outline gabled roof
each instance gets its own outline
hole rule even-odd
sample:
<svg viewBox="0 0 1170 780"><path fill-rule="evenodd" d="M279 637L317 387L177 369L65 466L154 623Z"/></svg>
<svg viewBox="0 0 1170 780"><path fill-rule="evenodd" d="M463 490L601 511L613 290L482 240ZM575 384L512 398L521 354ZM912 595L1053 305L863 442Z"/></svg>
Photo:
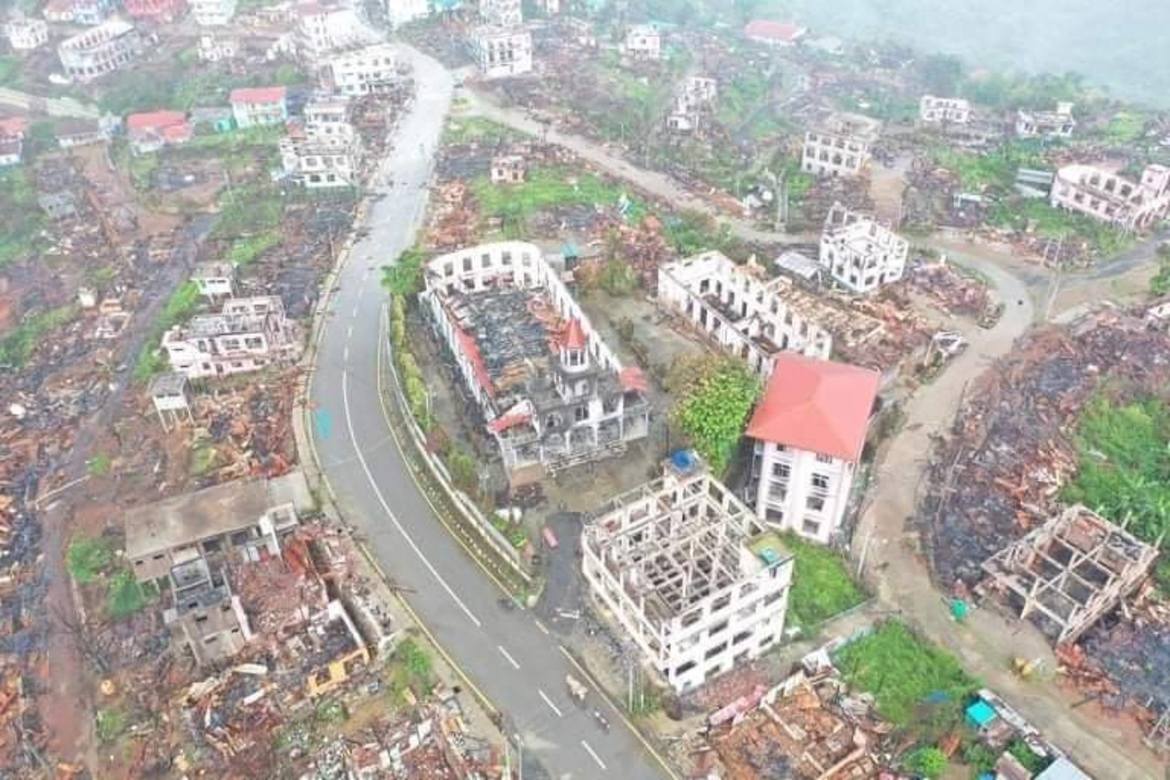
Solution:
<svg viewBox="0 0 1170 780"><path fill-rule="evenodd" d="M28 129L29 123L27 118L22 116L0 118L0 137L19 138L23 136Z"/></svg>
<svg viewBox="0 0 1170 780"><path fill-rule="evenodd" d="M186 124L186 115L180 111L160 110L158 111L130 114L126 119L126 126L128 131L159 130Z"/></svg>
<svg viewBox="0 0 1170 780"><path fill-rule="evenodd" d="M249 104L259 104L281 102L285 100L287 89L283 86L268 87L238 88L231 91L229 99L232 104L240 103Z"/></svg>
<svg viewBox="0 0 1170 780"><path fill-rule="evenodd" d="M815 359L789 352L777 356L767 389L751 420L746 433L749 437L856 462L860 457L881 378L877 372L850 365Z"/></svg>

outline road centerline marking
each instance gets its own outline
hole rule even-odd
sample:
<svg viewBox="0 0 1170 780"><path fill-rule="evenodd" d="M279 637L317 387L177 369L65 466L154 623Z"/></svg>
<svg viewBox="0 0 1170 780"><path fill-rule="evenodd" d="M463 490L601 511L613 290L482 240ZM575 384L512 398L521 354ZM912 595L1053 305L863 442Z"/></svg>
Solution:
<svg viewBox="0 0 1170 780"><path fill-rule="evenodd" d="M497 648L498 650L508 662L512 665L514 669L519 670L520 666L518 662L514 659L502 645L498 645Z"/></svg>
<svg viewBox="0 0 1170 780"><path fill-rule="evenodd" d="M550 709L559 717L563 717L563 713L543 690L538 688L538 693L539 695Z"/></svg>
<svg viewBox="0 0 1170 780"><path fill-rule="evenodd" d="M400 534L435 579L477 628L482 627L482 623L458 596L425 555L405 529L391 509L373 475L357 441L353 424L348 392L348 372L343 368L342 377L342 398L348 432L358 461L375 495L384 511Z"/></svg>

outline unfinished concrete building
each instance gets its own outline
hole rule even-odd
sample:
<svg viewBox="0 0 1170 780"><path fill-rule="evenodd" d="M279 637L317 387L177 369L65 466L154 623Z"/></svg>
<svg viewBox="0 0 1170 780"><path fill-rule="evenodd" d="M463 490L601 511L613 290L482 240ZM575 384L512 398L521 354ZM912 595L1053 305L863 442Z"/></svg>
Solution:
<svg viewBox="0 0 1170 780"><path fill-rule="evenodd" d="M1059 102L1054 111L1028 111L1021 109L1017 111L1014 127L1016 136L1022 138L1064 139L1071 137L1076 126L1076 121L1072 114L1073 106L1072 102Z"/></svg>
<svg viewBox="0 0 1170 780"><path fill-rule="evenodd" d="M142 51L144 44L141 36L133 26L125 21L114 19L63 40L58 46L57 51L64 72L70 79L86 82L112 72L134 61Z"/></svg>
<svg viewBox="0 0 1170 780"><path fill-rule="evenodd" d="M514 27L523 24L522 4L520 0L479 0L479 15L487 25L506 27Z"/></svg>
<svg viewBox="0 0 1170 780"><path fill-rule="evenodd" d="M349 96L334 97L316 96L305 105L303 122L290 127L289 134L279 142L283 171L294 181L308 188L351 187L360 183L363 152L359 133L351 122Z"/></svg>
<svg viewBox="0 0 1170 780"><path fill-rule="evenodd" d="M241 561L254 560L263 554L276 555L280 550L280 537L298 526L298 515L312 509L313 501L303 472L295 471L274 479L229 482L127 510L123 519L126 542L126 557L137 580L142 583L168 579L173 567L201 556L219 554Z"/></svg>
<svg viewBox="0 0 1170 780"><path fill-rule="evenodd" d="M1021 619L1029 619L1056 643L1072 642L1136 588L1150 571L1158 553L1158 546L1142 542L1127 531L1081 505L1075 505L1064 510L1021 539L984 562L983 568L989 578L980 587L1002 597Z"/></svg>
<svg viewBox="0 0 1170 780"><path fill-rule="evenodd" d="M302 347L299 330L286 318L282 301L275 296L227 299L220 314L197 315L184 325L178 325L165 332L160 346L167 354L171 368L193 380L257 371L276 362L296 358Z"/></svg>
<svg viewBox="0 0 1170 780"><path fill-rule="evenodd" d="M515 154L493 156L491 161L490 172L490 179L493 184L509 184L522 183L525 179L527 166L523 155Z"/></svg>
<svg viewBox="0 0 1170 780"><path fill-rule="evenodd" d="M533 46L531 34L522 27L505 27L486 25L477 28L473 31L470 42L473 56L484 79L506 78L531 72L533 68Z"/></svg>
<svg viewBox="0 0 1170 780"><path fill-rule="evenodd" d="M233 297L236 291L236 270L234 264L223 261L206 261L196 265L190 277L199 289L200 294L213 303L223 299Z"/></svg>
<svg viewBox="0 0 1170 780"><path fill-rule="evenodd" d="M10 47L16 51L31 51L47 43L49 36L47 23L40 19L18 17L11 19L4 24L4 35L8 39Z"/></svg>
<svg viewBox="0 0 1170 780"><path fill-rule="evenodd" d="M405 66L400 66L394 47L384 42L331 56L322 63L320 69L321 81L326 90L352 96L383 93L391 89L402 80Z"/></svg>
<svg viewBox="0 0 1170 780"><path fill-rule="evenodd" d="M469 390L501 450L504 468L513 485L538 480L546 473L623 453L629 443L648 436L650 407L644 395L647 384L638 368L624 368L596 331L559 276L535 245L515 241L480 245L435 258L426 266L426 288L421 299L436 329L453 354Z"/></svg>
<svg viewBox="0 0 1170 780"><path fill-rule="evenodd" d="M203 666L225 661L241 651L247 642L253 638L253 633L239 596L233 593L229 582L221 570L213 570L206 558L197 554L189 559L171 567L168 579L170 586L172 605L163 612L164 622L171 630L176 640L184 644L198 665Z"/></svg>
<svg viewBox="0 0 1170 780"><path fill-rule="evenodd" d="M675 94L674 106L667 118L667 129L678 132L689 132L700 128L716 100L718 93L718 83L714 78L699 76L689 76Z"/></svg>
<svg viewBox="0 0 1170 780"><path fill-rule="evenodd" d="M829 117L820 128L808 131L805 135L802 152L801 169L806 173L824 177L850 177L860 175L869 161L871 145L877 140L881 122L858 114L838 113Z"/></svg>
<svg viewBox="0 0 1170 780"><path fill-rule="evenodd" d="M623 49L626 54L632 58L639 60L656 61L662 59L662 45L661 34L657 27L651 24L632 25L627 29L624 40Z"/></svg>
<svg viewBox="0 0 1170 780"><path fill-rule="evenodd" d="M778 278L767 280L761 267L753 264L738 266L719 251L708 252L661 265L658 270L658 301L667 308L686 317L693 327L705 334L723 350L745 360L754 371L765 377L771 374L776 356L785 351L793 351L815 357L828 358L832 348L832 336L814 318L816 309L800 305L805 295L795 291L788 279Z"/></svg>
<svg viewBox="0 0 1170 780"><path fill-rule="evenodd" d="M175 372L168 372L156 376L151 382L149 391L156 414L164 430L168 432L185 422L192 423L194 419L191 412L188 392L190 386L185 375Z"/></svg>
<svg viewBox="0 0 1170 780"><path fill-rule="evenodd" d="M755 516L690 453L680 451L664 465L663 477L614 499L585 525L582 533L583 571L592 598L619 630L639 647L646 660L676 692L684 692L771 649L782 637L794 562L775 533L766 531Z"/></svg>
<svg viewBox="0 0 1170 780"><path fill-rule="evenodd" d="M1128 231L1140 231L1152 228L1166 217L1170 207L1170 168L1156 164L1145 166L1140 181L1135 182L1119 174L1088 165L1076 164L1062 167L1058 170L1050 192L1050 204L1056 207L1084 214Z"/></svg>
<svg viewBox="0 0 1170 780"><path fill-rule="evenodd" d="M921 99L919 117L922 122L929 124L967 124L971 118L971 107L968 100L957 98L943 98L925 94Z"/></svg>
<svg viewBox="0 0 1170 780"><path fill-rule="evenodd" d="M909 242L878 222L871 216L850 210L840 203L834 203L826 218L820 244L819 262L835 281L850 292L862 294L868 293L885 284L902 279L909 252Z"/></svg>

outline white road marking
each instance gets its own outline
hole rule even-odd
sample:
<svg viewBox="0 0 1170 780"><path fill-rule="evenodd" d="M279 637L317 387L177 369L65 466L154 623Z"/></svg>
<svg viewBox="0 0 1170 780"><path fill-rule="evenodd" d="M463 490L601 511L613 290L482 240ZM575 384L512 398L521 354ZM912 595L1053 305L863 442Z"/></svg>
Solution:
<svg viewBox="0 0 1170 780"><path fill-rule="evenodd" d="M501 646L498 645L497 648L507 661L512 665L514 669L519 670L520 666L516 660Z"/></svg>
<svg viewBox="0 0 1170 780"><path fill-rule="evenodd" d="M349 359L349 348L348 344L344 347L343 354L343 361L347 363Z"/></svg>
<svg viewBox="0 0 1170 780"><path fill-rule="evenodd" d="M581 744L586 751L593 759L601 769L602 771L606 771L607 767L590 745L582 738Z"/></svg>
<svg viewBox="0 0 1170 780"><path fill-rule="evenodd" d="M478 629L482 626L481 622L456 594L435 568L401 524L391 509L378 485L358 444L355 433L348 396L348 372L343 368L342 379L343 406L348 430L358 461L382 508L400 534L439 584Z"/></svg>
<svg viewBox="0 0 1170 780"><path fill-rule="evenodd" d="M349 325L347 329L346 339L349 340L352 336L353 330L353 326Z"/></svg>
<svg viewBox="0 0 1170 780"><path fill-rule="evenodd" d="M540 620L533 619L539 630L546 635L550 635L549 631L543 624Z"/></svg>
<svg viewBox="0 0 1170 780"><path fill-rule="evenodd" d="M351 317L356 319L358 315L359 308L357 304L356 303L351 313Z"/></svg>
<svg viewBox="0 0 1170 780"><path fill-rule="evenodd" d="M552 701L543 690L539 689L538 690L539 695L552 711L559 717L563 717L563 713Z"/></svg>

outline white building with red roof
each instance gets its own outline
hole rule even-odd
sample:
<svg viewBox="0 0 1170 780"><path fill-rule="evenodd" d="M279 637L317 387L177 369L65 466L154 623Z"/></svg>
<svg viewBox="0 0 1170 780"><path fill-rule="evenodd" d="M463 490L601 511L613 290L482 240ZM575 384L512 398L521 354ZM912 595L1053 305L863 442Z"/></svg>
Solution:
<svg viewBox="0 0 1170 780"><path fill-rule="evenodd" d="M880 374L872 370L785 352L776 357L770 381L745 433L755 441L748 495L764 523L779 530L789 530L824 545L830 542L841 527L880 385Z"/></svg>
<svg viewBox="0 0 1170 780"><path fill-rule="evenodd" d="M127 137L133 151L139 154L157 151L165 146L181 144L190 141L193 135L193 129L185 114L179 111L159 110L160 111L130 114L126 119Z"/></svg>
<svg viewBox="0 0 1170 780"><path fill-rule="evenodd" d="M282 86L239 88L231 91L229 99L234 119L239 128L248 128L260 126L282 124L288 119L286 88Z"/></svg>

